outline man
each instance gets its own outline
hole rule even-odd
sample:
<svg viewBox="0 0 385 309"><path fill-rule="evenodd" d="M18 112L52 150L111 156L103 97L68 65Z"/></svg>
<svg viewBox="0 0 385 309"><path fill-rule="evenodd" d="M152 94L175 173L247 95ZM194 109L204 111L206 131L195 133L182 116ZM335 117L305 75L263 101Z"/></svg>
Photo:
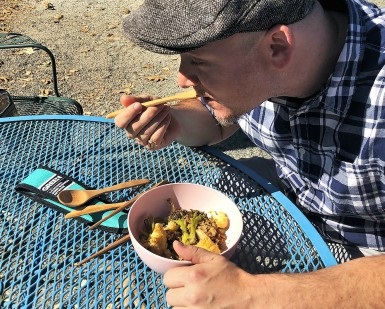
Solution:
<svg viewBox="0 0 385 309"><path fill-rule="evenodd" d="M148 0L125 21L125 29L132 40L144 48L156 52L182 55L177 83L183 88L194 87L202 99L186 101L174 106L163 106L144 109L139 103L151 98L124 96L121 101L127 108L114 120L117 126L126 130L129 137L150 149L158 149L170 144L174 140L193 146L216 143L230 136L240 127L256 145L268 151L275 161L278 175L287 194L317 226L327 241L358 251L360 257L334 267L305 274L283 274L253 275L246 273L225 259L200 249L175 243L174 248L182 258L193 262L193 266L173 269L164 274L164 283L168 287L167 302L175 308L260 308L283 307L303 308L316 307L385 307L384 293L385 289L385 246L385 100L384 56L382 44L385 39L385 12L362 0L347 1L283 0L216 0L210 1Z"/></svg>

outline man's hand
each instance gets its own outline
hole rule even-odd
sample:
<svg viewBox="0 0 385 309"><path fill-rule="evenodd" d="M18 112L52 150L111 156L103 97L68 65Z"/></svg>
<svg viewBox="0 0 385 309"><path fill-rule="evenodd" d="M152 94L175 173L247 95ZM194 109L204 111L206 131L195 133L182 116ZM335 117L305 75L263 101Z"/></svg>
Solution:
<svg viewBox="0 0 385 309"><path fill-rule="evenodd" d="M156 98L149 96L133 96L123 95L121 98L121 104L127 108L115 117L115 123L117 127L126 130L128 137L136 140L136 142L152 150L156 150L164 147L170 145L173 141L177 141L186 146L199 146L217 143L233 134L238 129L237 125L224 128L219 126L207 109L202 104L199 99L184 100L173 106L161 105L146 108L139 104Z"/></svg>
<svg viewBox="0 0 385 309"><path fill-rule="evenodd" d="M121 98L121 104L127 108L115 118L115 123L117 127L125 129L129 138L134 138L138 144L145 146L149 149L154 150L162 148L172 143L176 138L180 132L179 124L171 117L169 106L161 105L154 107L145 108L140 104L155 98L148 96L138 96L138 97L123 95Z"/></svg>
<svg viewBox="0 0 385 309"><path fill-rule="evenodd" d="M164 278L164 283L169 289L167 292L166 297L168 304L176 308L182 307L195 308L248 308L248 304L252 296L250 289L250 284L252 280L252 275L248 274L222 256L212 253L200 248L192 246L185 246L179 242L174 242L174 248L180 257L191 262L196 265L173 268L165 273Z"/></svg>

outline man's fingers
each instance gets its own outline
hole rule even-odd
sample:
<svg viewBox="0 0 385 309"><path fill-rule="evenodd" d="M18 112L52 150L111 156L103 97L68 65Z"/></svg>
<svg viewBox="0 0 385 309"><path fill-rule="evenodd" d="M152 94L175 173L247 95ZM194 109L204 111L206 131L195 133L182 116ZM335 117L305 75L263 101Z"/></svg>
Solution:
<svg viewBox="0 0 385 309"><path fill-rule="evenodd" d="M170 122L170 116L169 114L164 118L163 118L161 122L158 124L156 129L149 138L147 142L148 145L147 145L149 149L154 150L160 149L168 145L171 142L164 140L164 136L168 128L168 126Z"/></svg>
<svg viewBox="0 0 385 309"><path fill-rule="evenodd" d="M126 107L132 104L133 103L137 102L137 99L135 97L128 95L122 95L120 98L120 103L125 107Z"/></svg>
<svg viewBox="0 0 385 309"><path fill-rule="evenodd" d="M144 102L152 100L157 97L145 95L137 96L126 95L122 95L120 98L120 104L126 107L130 105L135 102L144 103Z"/></svg>
<svg viewBox="0 0 385 309"><path fill-rule="evenodd" d="M184 303L185 303L186 295L184 295L186 289L184 288L171 288L173 289L169 289L166 294L166 299L167 303L172 304L173 304L173 307L171 308L185 308Z"/></svg>
<svg viewBox="0 0 385 309"><path fill-rule="evenodd" d="M115 117L114 121L117 127L122 129L126 129L133 120L141 113L143 108L141 104L136 102L133 103L126 108L119 114Z"/></svg>

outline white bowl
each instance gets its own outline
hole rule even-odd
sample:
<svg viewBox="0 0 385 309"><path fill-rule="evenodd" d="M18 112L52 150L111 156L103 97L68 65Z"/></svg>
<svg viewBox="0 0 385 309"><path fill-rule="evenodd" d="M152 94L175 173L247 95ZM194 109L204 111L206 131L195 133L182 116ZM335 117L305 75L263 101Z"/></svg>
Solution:
<svg viewBox="0 0 385 309"><path fill-rule="evenodd" d="M138 255L146 265L156 272L163 274L170 268L186 265L190 265L191 261L182 261L166 258L153 253L142 246L139 241L140 232L144 230L144 220L149 217L167 217L169 213L169 207L165 207L167 199L171 198L174 203L182 209L190 210L191 209L202 211L222 211L226 213L229 218L230 224L226 232L226 241L227 249L220 254L229 259L234 253L241 236L243 227L243 221L242 216L236 204L225 195L217 190L201 185L190 183L172 183L152 189L140 196L130 209L128 216L128 229L132 243Z"/></svg>

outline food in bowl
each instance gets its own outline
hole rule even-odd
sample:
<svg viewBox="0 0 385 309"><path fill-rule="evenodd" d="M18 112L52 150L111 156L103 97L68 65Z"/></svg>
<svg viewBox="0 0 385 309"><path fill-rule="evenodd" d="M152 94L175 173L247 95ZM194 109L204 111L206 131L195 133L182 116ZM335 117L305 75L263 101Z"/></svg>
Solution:
<svg viewBox="0 0 385 309"><path fill-rule="evenodd" d="M188 183L170 183L148 190L139 197L131 207L127 219L128 230L132 244L136 253L147 266L156 272L163 274L171 268L191 265L192 261L171 259L155 254L143 246L140 242L141 235L145 229L144 220L150 217L158 218L166 218L170 212L170 208L165 206L165 202L169 197L173 201L178 209L189 210L193 209L204 212L225 212L229 220L229 225L225 232L226 236L226 249L219 254L224 257L229 258L234 254L242 234L243 226L243 220L242 215L238 207L229 197L217 190L203 185Z"/></svg>
<svg viewBox="0 0 385 309"><path fill-rule="evenodd" d="M140 243L146 248L152 252L163 257L179 260L180 258L174 250L172 244L176 239L186 245L193 245L207 250L211 252L219 254L227 249L226 242L226 230L229 226L229 219L226 213L222 211L206 211L178 209L170 198L165 202L165 206L171 210L166 218L155 218L151 216L144 220L144 230L139 239Z"/></svg>

